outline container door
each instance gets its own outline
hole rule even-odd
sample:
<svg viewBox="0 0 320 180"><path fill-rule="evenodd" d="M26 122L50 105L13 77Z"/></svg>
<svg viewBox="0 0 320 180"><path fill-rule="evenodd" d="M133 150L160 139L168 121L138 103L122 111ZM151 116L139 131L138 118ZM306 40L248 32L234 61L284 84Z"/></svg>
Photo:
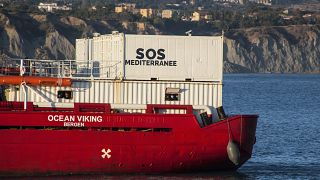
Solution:
<svg viewBox="0 0 320 180"><path fill-rule="evenodd" d="M84 61L88 61L89 59L89 51L88 47L89 47L88 41L90 40L87 39L76 39L76 53L75 58L77 62Z"/></svg>
<svg viewBox="0 0 320 180"><path fill-rule="evenodd" d="M96 62L95 63L99 65L100 69L100 77L110 79L121 79L122 77L123 72L124 42L124 34L122 33L115 33L117 34L105 35L94 38L94 43L96 47L93 53L96 58L92 59Z"/></svg>

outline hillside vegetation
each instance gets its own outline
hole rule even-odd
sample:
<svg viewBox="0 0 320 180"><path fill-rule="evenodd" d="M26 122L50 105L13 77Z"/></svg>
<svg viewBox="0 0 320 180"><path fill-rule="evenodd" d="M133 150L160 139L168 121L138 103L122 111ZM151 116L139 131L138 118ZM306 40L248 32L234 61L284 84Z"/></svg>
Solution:
<svg viewBox="0 0 320 180"><path fill-rule="evenodd" d="M109 33L114 30L127 33L140 34L184 34L185 30L190 27L186 26L177 32L173 32L177 23L170 26L173 30L168 29L164 31L160 28L148 22L141 23L117 20L93 20L69 16L65 16L50 14L28 13L0 13L0 53L7 56L12 57L47 59L74 59L75 51L75 38L90 37L95 32L102 34ZM318 57L320 57L320 29L319 25L290 25L292 26L261 27L229 30L225 32L224 54L225 68L225 72L261 72L265 73L269 72L282 73L320 73L320 66ZM211 31L209 27L202 29L200 25L196 31L199 34L212 35L220 33L216 29Z"/></svg>

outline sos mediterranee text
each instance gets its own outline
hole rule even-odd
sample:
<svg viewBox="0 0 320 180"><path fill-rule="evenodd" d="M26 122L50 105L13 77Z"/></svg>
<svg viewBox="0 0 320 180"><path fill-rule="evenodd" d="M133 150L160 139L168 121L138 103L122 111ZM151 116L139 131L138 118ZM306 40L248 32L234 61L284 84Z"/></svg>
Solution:
<svg viewBox="0 0 320 180"><path fill-rule="evenodd" d="M136 51L136 59L125 60L125 65L147 66L177 66L177 61L173 60L166 60L165 49L160 49L156 50L151 48L146 50L143 48L138 48Z"/></svg>

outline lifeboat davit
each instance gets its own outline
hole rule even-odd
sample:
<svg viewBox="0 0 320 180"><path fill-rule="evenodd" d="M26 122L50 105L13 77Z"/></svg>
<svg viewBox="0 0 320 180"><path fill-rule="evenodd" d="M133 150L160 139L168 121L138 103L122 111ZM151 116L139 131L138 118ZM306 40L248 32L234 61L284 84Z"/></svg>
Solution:
<svg viewBox="0 0 320 180"><path fill-rule="evenodd" d="M71 85L71 79L69 78L62 78L48 77L44 77L26 76L0 76L0 85L19 85L23 83L24 83L28 85L38 85L53 86L57 86L70 87Z"/></svg>

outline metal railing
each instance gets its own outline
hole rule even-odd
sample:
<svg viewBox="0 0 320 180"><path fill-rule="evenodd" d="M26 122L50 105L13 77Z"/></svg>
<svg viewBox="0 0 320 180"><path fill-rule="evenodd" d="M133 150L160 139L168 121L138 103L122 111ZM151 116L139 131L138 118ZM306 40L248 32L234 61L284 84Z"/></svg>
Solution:
<svg viewBox="0 0 320 180"><path fill-rule="evenodd" d="M121 79L123 65L121 61L110 61L106 63L102 64L98 61L89 61L67 60L49 60L27 59L13 59L3 59L0 63L0 75L10 75L33 76L58 77L81 78L85 78L92 77L96 78L113 79Z"/></svg>

